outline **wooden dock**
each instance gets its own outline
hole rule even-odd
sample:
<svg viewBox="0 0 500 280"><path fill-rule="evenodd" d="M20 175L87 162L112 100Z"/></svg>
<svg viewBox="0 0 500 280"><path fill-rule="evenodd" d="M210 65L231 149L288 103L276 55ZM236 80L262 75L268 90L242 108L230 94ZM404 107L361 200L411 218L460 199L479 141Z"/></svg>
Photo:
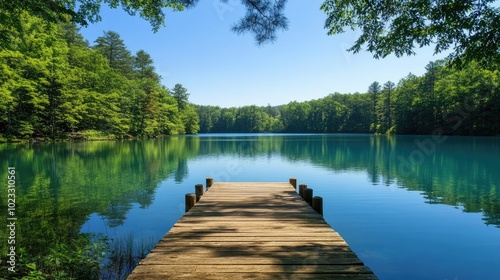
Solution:
<svg viewBox="0 0 500 280"><path fill-rule="evenodd" d="M341 236L330 227L321 216L306 203L290 183L239 182L237 183L215 183L187 213L178 221L149 254L135 269L127 279L339 279L378 279L348 246Z"/></svg>

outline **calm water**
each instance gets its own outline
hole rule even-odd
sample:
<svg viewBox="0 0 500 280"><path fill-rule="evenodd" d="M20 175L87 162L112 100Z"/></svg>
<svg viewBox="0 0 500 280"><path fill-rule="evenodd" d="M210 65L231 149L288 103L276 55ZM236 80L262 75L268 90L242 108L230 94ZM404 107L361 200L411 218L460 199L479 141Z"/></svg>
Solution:
<svg viewBox="0 0 500 280"><path fill-rule="evenodd" d="M417 137L403 136L393 137L366 135L265 135L215 135L183 136L143 141L0 145L0 173L5 182L0 185L0 219L6 221L7 168L14 165L17 172L17 244L35 251L52 242L64 240L81 232L102 232L112 237L132 235L138 239L160 239L184 212L184 193L194 192L194 185L211 176L217 181L287 181L292 176L314 189L314 194L324 196L324 217L345 239L364 262L382 279L498 279L500 272L500 138L454 137L435 139L429 136ZM6 252L6 227L0 227L2 255Z"/></svg>

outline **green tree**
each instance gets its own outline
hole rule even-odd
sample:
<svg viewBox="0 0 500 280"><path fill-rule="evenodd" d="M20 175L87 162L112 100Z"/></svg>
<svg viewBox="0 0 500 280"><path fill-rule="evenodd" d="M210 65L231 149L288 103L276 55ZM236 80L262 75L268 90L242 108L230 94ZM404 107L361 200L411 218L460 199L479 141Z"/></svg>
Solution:
<svg viewBox="0 0 500 280"><path fill-rule="evenodd" d="M221 108L217 106L202 106L198 105L197 107L196 105L196 110L199 117L199 120L200 132L205 133L213 132L217 129L216 127L220 119L221 115Z"/></svg>
<svg viewBox="0 0 500 280"><path fill-rule="evenodd" d="M118 33L111 31L106 31L103 36L98 37L95 41L96 45L94 47L97 51L103 55L109 61L109 66L125 77L132 78L134 60L129 50L127 49L125 44Z"/></svg>
<svg viewBox="0 0 500 280"><path fill-rule="evenodd" d="M335 94L331 94L320 101L324 103L324 113L326 117L325 120L325 132L335 133L336 132L343 132L345 128L346 122L348 118L348 111L345 105L345 94L336 93Z"/></svg>
<svg viewBox="0 0 500 280"><path fill-rule="evenodd" d="M435 85L437 77L438 66L438 62L429 62L425 68L427 72L424 76L422 87L422 89L426 96L426 100L428 103L427 107L429 111L429 115L430 115L432 119L431 124L432 122L433 129L437 124L437 107L436 96Z"/></svg>
<svg viewBox="0 0 500 280"><path fill-rule="evenodd" d="M284 105L281 109L281 120L283 124L285 132L307 132L307 121L311 110L311 106L308 102L301 103L294 101Z"/></svg>
<svg viewBox="0 0 500 280"><path fill-rule="evenodd" d="M156 118L159 114L160 110L159 105L159 96L157 84L152 79L133 80L134 87L132 91L131 114L133 116L131 131L132 135L142 137L152 137L160 134L159 124L157 122Z"/></svg>
<svg viewBox="0 0 500 280"><path fill-rule="evenodd" d="M160 110L157 116L157 120L160 127L160 131L162 135L175 135L185 133L185 129L175 100L170 94L167 88L162 85L159 90L159 104Z"/></svg>
<svg viewBox="0 0 500 280"><path fill-rule="evenodd" d="M155 72L155 68L153 65L153 60L150 55L143 50L139 50L133 58L133 69L136 74L138 78L151 78L159 82L160 78Z"/></svg>
<svg viewBox="0 0 500 280"><path fill-rule="evenodd" d="M65 76L62 69L67 68L67 60L65 60L67 50L63 40L58 38L56 26L44 26L39 19L22 14L23 27L27 32L17 34L17 39L11 44L16 47L15 51L2 50L2 68L9 80L4 80L0 86L6 99L5 105L7 113L8 133L25 138L44 136L49 131L54 131L56 113L55 109L58 105L60 95L66 86L62 80Z"/></svg>
<svg viewBox="0 0 500 280"><path fill-rule="evenodd" d="M184 128L184 132L182 133L189 134L197 134L200 129L199 122L199 118L196 112L195 106L189 105L181 112L181 117L183 122Z"/></svg>
<svg viewBox="0 0 500 280"><path fill-rule="evenodd" d="M171 92L173 97L174 97L177 102L178 108L182 110L183 109L187 106L188 102L188 99L190 94L188 93L186 88L185 88L180 84L176 84L172 90Z"/></svg>
<svg viewBox="0 0 500 280"><path fill-rule="evenodd" d="M0 3L0 48L10 48L11 44L9 44L16 33L23 30L21 15L26 12L33 16L43 19L45 23L65 23L72 22L84 26L101 20L100 11L103 2L112 8L122 7L122 9L131 15L139 14L141 18L148 20L151 24L153 31L158 31L160 27L165 25L164 21L165 17L164 8L172 9L174 11L182 11L193 1L181 0L147 1L131 0L82 0L46 1L32 0L14 1L2 0Z"/></svg>
<svg viewBox="0 0 500 280"><path fill-rule="evenodd" d="M416 98L419 91L420 78L415 75L410 73L405 77L399 81L398 85L394 93L395 100L393 102L395 114L395 122L397 133L404 134L410 134L416 130L417 121L414 106L415 106L414 99Z"/></svg>
<svg viewBox="0 0 500 280"><path fill-rule="evenodd" d="M308 118L308 123L307 127L301 128L311 132L322 133L327 132L328 128L327 117L327 113L326 102L324 102L324 99L320 99L316 100L312 100L308 102L310 104L311 108Z"/></svg>
<svg viewBox="0 0 500 280"><path fill-rule="evenodd" d="M348 108L349 113L348 113L345 127L344 132L365 133L370 132L370 124L372 119L371 108L371 103L370 96L367 94L353 93L355 94L350 94L346 100L345 106Z"/></svg>
<svg viewBox="0 0 500 280"><path fill-rule="evenodd" d="M482 69L475 63L471 63L467 67L457 71L447 71L441 78L436 81L436 91L441 93L444 100L443 113L443 118L440 127L446 134L469 135L495 135L498 127L498 112L494 108L498 108L498 104L493 103L498 101L499 88L498 79L500 74L496 71L490 71Z"/></svg>
<svg viewBox="0 0 500 280"><path fill-rule="evenodd" d="M481 65L496 68L500 63L500 9L496 7L495 0L432 1L426 0L406 1L402 0L388 1L361 1L325 0L321 6L327 17L324 26L330 35L342 33L345 29L360 30L361 34L349 51L358 52L366 46L366 50L374 54L375 58L384 57L392 53L398 56L415 54L414 48L433 45L436 54L450 49L449 60L460 66L475 60ZM83 25L101 20L100 9L102 0L74 0L46 2L35 0L23 1L0 1L0 47L7 48L14 30L21 30L20 13L26 12L42 18L48 22L65 22L70 21ZM288 29L288 20L285 15L286 0L243 0L242 4L246 7L246 14L231 28L238 34L248 32L253 33L258 44L276 41L276 31ZM163 7L178 11L197 5L198 0L175 0L153 1L125 0L104 0L112 8L121 7L131 15L137 14L150 22L155 32L164 24L165 16ZM228 0L219 0L224 4Z"/></svg>
<svg viewBox="0 0 500 280"><path fill-rule="evenodd" d="M276 32L279 30L288 30L288 19L285 17L283 12L285 8L287 0L275 0L271 1L253 0L246 0L242 2L246 9L246 14L237 24L233 25L232 30L238 34L249 32L253 33L256 41L259 44L269 42L273 42L277 39ZM228 2L223 0L220 2ZM198 1L190 1L194 3Z"/></svg>
<svg viewBox="0 0 500 280"><path fill-rule="evenodd" d="M156 74L151 57L143 49L132 57L118 34L110 31L97 40L97 45L93 48L85 41L74 24L67 23L55 24L45 24L43 19L22 13L22 32L17 32L10 46L11 50L0 50L0 133L7 137L22 138L44 137L56 139L71 137L79 139L98 138L119 138L131 136L154 137L167 134L194 133L198 131L198 117L187 101L187 95L180 109L175 99L160 83L160 76Z"/></svg>
<svg viewBox="0 0 500 280"><path fill-rule="evenodd" d="M249 106L244 106L238 109L237 111L235 123L234 125L238 133L239 132L264 132L265 128L265 122L266 120L264 114L263 109L255 105Z"/></svg>
<svg viewBox="0 0 500 280"><path fill-rule="evenodd" d="M382 107L380 111L378 111L382 113L379 118L381 121L381 127L380 132L386 132L392 127L393 123L393 107L392 103L393 93L395 89L395 84L391 81L387 81L389 82L384 83L382 91L382 100L381 98Z"/></svg>
<svg viewBox="0 0 500 280"><path fill-rule="evenodd" d="M377 131L378 122L377 111L377 105L379 97L381 91L381 87L379 83L375 81L371 84L370 85L368 89L368 93L371 97L372 101L372 109L371 107L372 113L372 119L371 130L373 131Z"/></svg>
<svg viewBox="0 0 500 280"><path fill-rule="evenodd" d="M467 62L475 60L479 61L481 65L495 67L500 65L500 40L495 39L500 36L500 10L493 4L496 0L476 1L471 0L457 1L434 1L428 0L406 1L401 0L391 1L353 1L329 0L324 2L321 8L327 15L325 27L330 35L342 33L347 28L360 30L361 34L349 51L358 52L365 46L368 51L373 53L376 58L385 57L390 54L398 56L415 54L414 48L433 45L435 54L447 50L451 50L449 60L460 66Z"/></svg>
<svg viewBox="0 0 500 280"><path fill-rule="evenodd" d="M235 130L235 126L237 110L236 108L225 108L221 109L221 115L218 122L214 126L214 128L213 132L234 132Z"/></svg>

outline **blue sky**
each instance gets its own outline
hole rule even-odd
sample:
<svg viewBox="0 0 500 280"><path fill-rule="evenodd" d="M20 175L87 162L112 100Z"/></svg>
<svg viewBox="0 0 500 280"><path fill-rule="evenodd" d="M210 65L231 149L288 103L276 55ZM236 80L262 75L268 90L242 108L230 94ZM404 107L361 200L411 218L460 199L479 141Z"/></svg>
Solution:
<svg viewBox="0 0 500 280"><path fill-rule="evenodd" d="M149 23L138 16L130 16L120 8L113 10L103 6L101 11L102 21L81 29L83 36L92 44L97 37L109 30L119 33L132 54L142 49L151 55L155 63L156 70L163 78L162 83L170 89L177 83L183 84L190 94L190 102L202 105L215 105L223 107L238 107L246 105L280 105L295 101L303 101L321 98L335 92L345 93L364 92L373 81L384 83L389 80L396 83L410 72L417 75L423 74L425 65L430 61L443 58L444 54L433 56L431 48L418 49L416 56L397 58L393 56L377 60L368 52L353 54L346 51L358 36L355 30L339 35L329 37L323 27L326 16L319 8L323 0L288 1L286 12L289 22L289 30L279 33L276 43L257 46L252 34L237 35L230 30L231 26L246 13L239 0L230 0L225 5L216 0L202 0L195 8L176 13L167 11L166 26L156 33L152 31Z"/></svg>

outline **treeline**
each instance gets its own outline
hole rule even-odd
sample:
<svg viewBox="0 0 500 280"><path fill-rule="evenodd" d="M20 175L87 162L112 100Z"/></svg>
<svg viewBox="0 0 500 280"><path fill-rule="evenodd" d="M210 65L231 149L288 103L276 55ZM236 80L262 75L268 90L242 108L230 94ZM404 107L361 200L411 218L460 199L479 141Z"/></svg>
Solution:
<svg viewBox="0 0 500 280"><path fill-rule="evenodd" d="M470 135L500 135L500 74L499 70L491 71L482 69L476 63L472 63L460 70L446 67L444 61L429 62L426 68L426 73L421 76L410 74L400 80L397 85L389 81L382 84L375 82L370 85L366 93L343 94L335 93L320 99L303 102L291 102L282 106L272 107L246 106L238 108L222 108L215 106L196 106L200 121L200 132L298 132L321 133L366 133L431 134Z"/></svg>
<svg viewBox="0 0 500 280"><path fill-rule="evenodd" d="M119 34L111 31L106 32L91 45L83 37L76 26L72 24L49 24L38 18L22 13L22 27L11 30L8 47L0 50L0 138L15 139L47 138L56 139L78 138L83 139L104 137L108 138L151 137L198 132L198 117L194 108L189 102L187 90L178 83L172 91L161 85L161 77L156 73L151 56L142 49L132 56Z"/></svg>

